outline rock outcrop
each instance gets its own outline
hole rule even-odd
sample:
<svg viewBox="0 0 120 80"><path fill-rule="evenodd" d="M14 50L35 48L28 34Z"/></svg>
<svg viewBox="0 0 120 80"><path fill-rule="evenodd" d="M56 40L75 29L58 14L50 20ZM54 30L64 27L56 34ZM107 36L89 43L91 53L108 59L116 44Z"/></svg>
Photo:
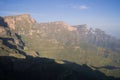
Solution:
<svg viewBox="0 0 120 80"><path fill-rule="evenodd" d="M27 27L27 24L31 25L35 23L36 21L35 20L31 18L29 14L21 14L23 15L10 16L8 16L4 17L5 22L6 22L11 30L15 30L17 26L17 25L21 23L21 28L22 27L24 27L22 25L26 25ZM24 23L25 24L23 24L23 23Z"/></svg>
<svg viewBox="0 0 120 80"><path fill-rule="evenodd" d="M5 29L1 26L0 27L0 35L5 35L6 33Z"/></svg>

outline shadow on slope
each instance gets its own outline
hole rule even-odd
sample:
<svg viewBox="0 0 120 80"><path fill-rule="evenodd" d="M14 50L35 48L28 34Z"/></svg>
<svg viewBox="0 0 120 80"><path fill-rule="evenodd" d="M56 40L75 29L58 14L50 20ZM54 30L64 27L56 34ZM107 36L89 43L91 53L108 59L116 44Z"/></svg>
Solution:
<svg viewBox="0 0 120 80"><path fill-rule="evenodd" d="M62 63L59 63L52 59L42 58L37 57L35 58L29 56L28 55L26 59L20 59L13 57L3 56L1 57L0 58L0 80L118 80L120 79L116 79L112 77L108 77L106 76L102 73L98 71L94 70L93 70L89 67L86 65L78 65L75 63L73 63L65 61L61 64Z"/></svg>
<svg viewBox="0 0 120 80"><path fill-rule="evenodd" d="M21 54L26 55L26 53L21 50L19 50L15 44L11 44L10 41L13 42L14 42L14 39L12 38L6 38L0 37L0 40L2 40L2 44L11 49L15 49L16 50Z"/></svg>

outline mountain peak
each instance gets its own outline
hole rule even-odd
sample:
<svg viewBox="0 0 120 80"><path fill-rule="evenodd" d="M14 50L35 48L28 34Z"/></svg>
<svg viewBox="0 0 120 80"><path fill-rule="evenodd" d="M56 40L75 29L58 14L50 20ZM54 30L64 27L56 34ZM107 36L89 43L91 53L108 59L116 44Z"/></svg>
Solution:
<svg viewBox="0 0 120 80"><path fill-rule="evenodd" d="M36 22L34 19L33 20L29 14L20 14L22 15L9 16L4 17L4 21L7 23L9 28L13 30L15 30L15 25L18 24L32 24Z"/></svg>
<svg viewBox="0 0 120 80"><path fill-rule="evenodd" d="M20 15L16 15L6 16L3 18L7 18L10 17L8 18L15 17L30 17L30 14L18 14Z"/></svg>
<svg viewBox="0 0 120 80"><path fill-rule="evenodd" d="M29 17L30 17L30 14L23 14L19 15L16 16L18 16Z"/></svg>
<svg viewBox="0 0 120 80"><path fill-rule="evenodd" d="M40 23L36 26L42 26L46 27L50 26L54 27L58 27L62 29L65 29L71 31L75 31L76 29L76 28L71 26L63 21L56 21L52 22L48 22L44 23Z"/></svg>

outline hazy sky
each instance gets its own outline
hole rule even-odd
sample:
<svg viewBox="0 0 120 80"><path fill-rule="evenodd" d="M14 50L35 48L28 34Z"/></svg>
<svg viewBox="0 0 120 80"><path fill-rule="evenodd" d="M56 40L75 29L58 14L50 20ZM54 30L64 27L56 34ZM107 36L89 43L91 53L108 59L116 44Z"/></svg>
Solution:
<svg viewBox="0 0 120 80"><path fill-rule="evenodd" d="M91 27L98 27L116 36L120 34L120 0L0 0L0 16L16 15L24 13L32 14L30 15L38 21L38 22L42 22L59 21L63 21L67 22L67 23L72 25L83 24L87 24Z"/></svg>

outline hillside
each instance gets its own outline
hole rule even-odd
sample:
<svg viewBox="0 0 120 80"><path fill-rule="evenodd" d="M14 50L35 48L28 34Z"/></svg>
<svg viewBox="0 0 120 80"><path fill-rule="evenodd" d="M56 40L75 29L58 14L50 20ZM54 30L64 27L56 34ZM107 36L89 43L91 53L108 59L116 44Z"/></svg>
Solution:
<svg viewBox="0 0 120 80"><path fill-rule="evenodd" d="M88 66L95 70L98 70L104 73L108 76L120 77L119 72L120 74L120 40L116 39L116 38L109 35L100 29L94 29L90 28L89 29L87 25L78 25L72 26L62 21L51 22L47 23L37 23L34 19L33 20L29 14L23 14L21 15L1 17L0 18L0 56L11 56L24 59L28 56L45 58L49 58L57 60L66 60L72 62L74 62L80 65L86 64ZM110 68L108 67L112 67L112 69Z"/></svg>

